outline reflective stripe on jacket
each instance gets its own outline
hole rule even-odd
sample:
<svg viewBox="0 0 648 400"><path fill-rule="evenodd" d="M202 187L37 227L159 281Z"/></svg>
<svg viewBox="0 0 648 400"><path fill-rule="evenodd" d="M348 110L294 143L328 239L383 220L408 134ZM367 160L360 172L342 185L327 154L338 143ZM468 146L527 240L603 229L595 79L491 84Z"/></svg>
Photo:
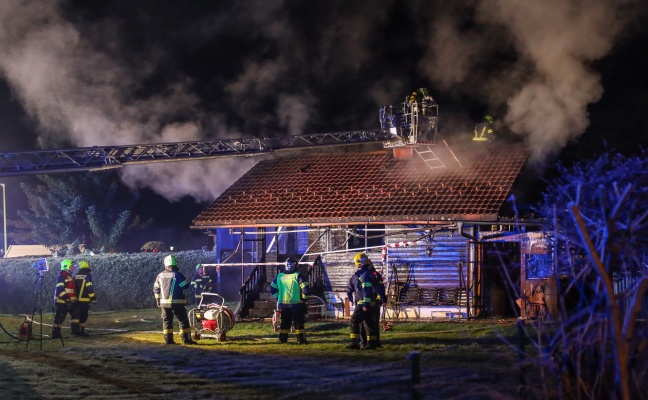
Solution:
<svg viewBox="0 0 648 400"><path fill-rule="evenodd" d="M183 291L189 288L190 283L182 273L170 270L172 271L162 271L157 277L154 286L154 295L156 299L160 301L160 306L163 308L171 308L172 305L182 304L186 304L185 296Z"/></svg>
<svg viewBox="0 0 648 400"><path fill-rule="evenodd" d="M347 295L352 304L355 299L355 305L361 305L375 303L376 295L374 285L374 278L372 274L362 267L362 269L358 269L350 279L347 290Z"/></svg>
<svg viewBox="0 0 648 400"><path fill-rule="evenodd" d="M75 282L77 297L79 302L88 303L86 302L96 301L92 279L91 270L86 268L82 268L75 276Z"/></svg>
<svg viewBox="0 0 648 400"><path fill-rule="evenodd" d="M207 290L211 290L213 283L211 276L197 274L193 276L191 282L191 286L194 292L194 295L197 302L202 298L202 293Z"/></svg>
<svg viewBox="0 0 648 400"><path fill-rule="evenodd" d="M271 283L271 293L277 300L279 305L292 305L304 302L308 299L308 282L297 272L288 274L281 272L277 276Z"/></svg>
<svg viewBox="0 0 648 400"><path fill-rule="evenodd" d="M76 288L74 280L70 272L66 271L61 271L57 277L55 290L54 299L56 303L63 303L74 302L77 300L76 293Z"/></svg>

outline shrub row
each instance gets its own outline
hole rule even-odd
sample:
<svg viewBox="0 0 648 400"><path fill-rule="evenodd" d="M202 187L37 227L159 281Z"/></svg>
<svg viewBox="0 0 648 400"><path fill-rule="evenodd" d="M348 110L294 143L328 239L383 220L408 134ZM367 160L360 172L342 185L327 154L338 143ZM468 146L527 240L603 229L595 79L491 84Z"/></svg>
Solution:
<svg viewBox="0 0 648 400"><path fill-rule="evenodd" d="M70 257L76 262L85 259L90 263L97 300L94 309L104 311L127 309L154 308L153 284L157 275L164 269L163 260L169 253L112 253L93 256L80 256ZM40 273L32 266L41 258L26 258L0 259L0 314L24 314L39 313L42 304L43 313L51 312L56 278L59 272L62 257L47 257L49 270ZM180 270L189 280L195 273L195 266L199 263L214 263L215 253L198 250L172 253L177 259ZM190 288L185 293L189 304L193 304L193 294ZM75 268L75 273L79 270Z"/></svg>

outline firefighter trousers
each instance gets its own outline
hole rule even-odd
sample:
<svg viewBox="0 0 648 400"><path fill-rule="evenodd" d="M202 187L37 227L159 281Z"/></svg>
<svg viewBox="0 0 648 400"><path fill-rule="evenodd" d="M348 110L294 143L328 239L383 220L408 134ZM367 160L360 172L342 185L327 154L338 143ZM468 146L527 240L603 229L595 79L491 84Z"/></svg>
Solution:
<svg viewBox="0 0 648 400"><path fill-rule="evenodd" d="M78 334L80 330L79 326L79 322L77 308L77 303L55 303L55 315L53 323L53 327L60 329L66 318L69 313L70 317L71 330L73 334Z"/></svg>
<svg viewBox="0 0 648 400"><path fill-rule="evenodd" d="M184 304L177 304L167 308L161 308L161 315L163 324L163 328L164 334L172 334L173 330L174 316L178 318L181 333L190 333L191 329L187 312Z"/></svg>

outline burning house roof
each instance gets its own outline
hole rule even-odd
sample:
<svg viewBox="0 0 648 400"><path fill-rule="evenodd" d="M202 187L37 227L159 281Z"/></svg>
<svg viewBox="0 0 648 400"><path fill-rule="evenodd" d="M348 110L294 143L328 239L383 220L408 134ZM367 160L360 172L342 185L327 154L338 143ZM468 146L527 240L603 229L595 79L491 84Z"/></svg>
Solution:
<svg viewBox="0 0 648 400"><path fill-rule="evenodd" d="M424 146L407 157L400 157L398 149L372 152L308 154L292 158L281 158L261 161L219 196L212 204L193 220L194 228L328 225L351 224L431 224L452 221L496 221L501 207L510 193L513 184L528 156L528 151L523 145L490 146L454 153L446 146Z"/></svg>

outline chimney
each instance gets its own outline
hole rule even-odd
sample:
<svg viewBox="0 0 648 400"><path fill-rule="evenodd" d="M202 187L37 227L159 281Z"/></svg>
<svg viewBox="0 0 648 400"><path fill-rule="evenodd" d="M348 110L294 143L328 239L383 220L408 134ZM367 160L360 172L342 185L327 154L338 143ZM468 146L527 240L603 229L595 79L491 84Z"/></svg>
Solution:
<svg viewBox="0 0 648 400"><path fill-rule="evenodd" d="M393 150L393 157L396 159L408 159L412 158L413 154L413 148L411 147L394 147Z"/></svg>

